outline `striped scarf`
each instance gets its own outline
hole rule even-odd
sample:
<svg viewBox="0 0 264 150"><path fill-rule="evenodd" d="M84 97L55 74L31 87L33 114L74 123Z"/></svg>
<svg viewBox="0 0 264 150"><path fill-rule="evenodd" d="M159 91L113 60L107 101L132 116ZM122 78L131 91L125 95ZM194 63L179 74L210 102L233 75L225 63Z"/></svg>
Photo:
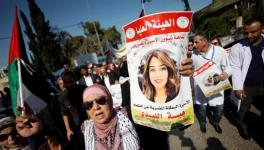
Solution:
<svg viewBox="0 0 264 150"><path fill-rule="evenodd" d="M138 136L132 123L131 122L122 112L118 111L117 114L117 119L118 121L117 126L117 130L119 130L119 135L114 134L116 135L113 136L120 136L121 140L120 143L112 143L114 144L112 145L107 145L114 148L114 145L118 145L120 146L112 150L117 150L121 149L128 150L136 150L140 149ZM85 149L88 150L93 150L98 149L95 145L96 136L94 134L94 126L93 121L89 120L86 120L84 123L84 127L85 127L84 131ZM113 140L116 142L113 138L112 140ZM105 149L109 149L109 147L108 148Z"/></svg>

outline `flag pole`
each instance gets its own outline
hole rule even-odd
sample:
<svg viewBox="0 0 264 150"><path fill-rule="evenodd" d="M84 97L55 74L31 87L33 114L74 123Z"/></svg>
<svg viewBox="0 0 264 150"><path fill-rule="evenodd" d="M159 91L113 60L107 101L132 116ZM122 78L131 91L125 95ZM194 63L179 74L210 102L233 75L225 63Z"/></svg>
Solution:
<svg viewBox="0 0 264 150"><path fill-rule="evenodd" d="M23 91L22 93L22 83L21 68L21 59L18 59L18 63L17 61L18 65L18 73L19 85L19 89L20 103L20 107L24 108Z"/></svg>
<svg viewBox="0 0 264 150"><path fill-rule="evenodd" d="M142 8L145 15L146 13L144 5L144 0L141 0Z"/></svg>

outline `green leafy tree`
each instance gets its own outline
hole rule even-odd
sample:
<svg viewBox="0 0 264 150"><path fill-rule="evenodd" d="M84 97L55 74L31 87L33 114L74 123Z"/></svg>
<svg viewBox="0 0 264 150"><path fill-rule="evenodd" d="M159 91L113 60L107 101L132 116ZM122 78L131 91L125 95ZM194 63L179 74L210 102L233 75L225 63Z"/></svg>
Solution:
<svg viewBox="0 0 264 150"><path fill-rule="evenodd" d="M87 52L95 52L99 55L102 55L105 51L104 47L107 47L107 44L109 44L113 46L115 48L117 48L118 44L121 43L121 35L117 30L115 26L105 29L101 27L99 22L95 21L96 22L86 22L82 24L82 28L83 26L85 37L86 35L84 42L85 42L82 48L87 50Z"/></svg>
<svg viewBox="0 0 264 150"><path fill-rule="evenodd" d="M87 51L91 51L96 53L100 55L100 54L103 55L102 40L103 35L103 31L100 26L100 23L96 21L94 22L86 22L82 24L83 30L84 28L84 33L86 36L85 42L82 48L82 49L86 49ZM88 44L89 43L91 44Z"/></svg>
<svg viewBox="0 0 264 150"><path fill-rule="evenodd" d="M35 69L40 70L47 70L47 69L42 60L41 61L41 56L42 55L38 54L38 50L36 49L38 44L36 39L36 35L32 29L30 24L26 16L23 11L20 11L21 16L25 26L25 32L28 37L29 41L28 44L29 48L33 54L34 55L33 58L31 57L31 61L33 59L33 63L32 63Z"/></svg>
<svg viewBox="0 0 264 150"><path fill-rule="evenodd" d="M35 0L28 0L28 4L30 12L30 20L33 28L32 30L31 26L24 13L21 10L21 15L26 29L25 33L26 33L29 39L29 47L31 51L32 51L34 55L33 64L34 65L36 69L40 71L45 75L54 71L62 67L64 63L65 59L63 53L63 47L61 46L61 42L59 38L57 33L52 30L49 24L49 21L46 21L43 13L40 9L35 2Z"/></svg>
<svg viewBox="0 0 264 150"><path fill-rule="evenodd" d="M121 35L117 30L115 26L111 27L104 31L104 34L103 38L105 42L102 43L107 44L106 42L112 43L111 44L112 46L117 49L119 44L121 43L121 38L120 40Z"/></svg>
<svg viewBox="0 0 264 150"><path fill-rule="evenodd" d="M263 8L264 10L264 1L262 0L256 0L251 2L247 1L242 1L241 6L240 4L237 10L239 15L244 17L242 18L245 20L246 20L252 17L252 16L259 17L263 19L264 17ZM251 4L249 8L249 3Z"/></svg>
<svg viewBox="0 0 264 150"><path fill-rule="evenodd" d="M263 18L264 18L264 12L263 14L264 6L264 1L262 0L256 0L256 13L258 14ZM263 21L264 21L264 20L263 20Z"/></svg>
<svg viewBox="0 0 264 150"><path fill-rule="evenodd" d="M59 42L60 40L60 45L62 52L63 63L66 64L70 65L71 63L71 56L75 53L73 48L72 46L68 44L68 40L69 41L73 38L68 32L64 31L59 31L59 30L55 33L57 33L56 38Z"/></svg>
<svg viewBox="0 0 264 150"><path fill-rule="evenodd" d="M95 52L99 55L104 55L104 48L108 44L112 45L115 49L121 41L121 34L117 31L115 26L105 29L101 27L99 22L86 22L82 24L85 36L77 36L73 37L68 33L55 28L51 28L48 20L47 22L43 13L37 5L35 0L28 0L28 3L30 15L30 19L27 19L26 15L21 11L20 12L22 18L25 26L25 32L29 40L28 45L33 54L34 58L32 63L36 69L40 71L45 75L54 71L62 67L66 63L69 65L71 65L75 57L89 53Z"/></svg>
<svg viewBox="0 0 264 150"><path fill-rule="evenodd" d="M68 57L74 57L82 53L79 49L80 49L84 41L84 37L82 36L76 36L74 37L73 37L69 39L68 38L65 42L67 43L65 43L66 47L67 47L65 53L67 58Z"/></svg>
<svg viewBox="0 0 264 150"><path fill-rule="evenodd" d="M217 35L221 34L221 36L227 35L230 34L230 29L231 27L228 22L228 19L227 19L220 17L213 17L207 20L209 21L205 22L204 22L197 28L202 31L206 31L208 35L209 36L215 33L219 34Z"/></svg>

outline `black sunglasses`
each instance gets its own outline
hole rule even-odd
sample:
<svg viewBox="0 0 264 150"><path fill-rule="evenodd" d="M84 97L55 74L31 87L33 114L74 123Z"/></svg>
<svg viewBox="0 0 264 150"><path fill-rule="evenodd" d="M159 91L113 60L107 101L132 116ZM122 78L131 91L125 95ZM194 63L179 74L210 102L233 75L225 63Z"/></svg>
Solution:
<svg viewBox="0 0 264 150"><path fill-rule="evenodd" d="M105 97L101 97L101 98L93 100L87 101L89 102L84 102L83 107L84 109L89 110L93 107L93 102L95 102L100 105L105 105L106 103L106 98Z"/></svg>
<svg viewBox="0 0 264 150"><path fill-rule="evenodd" d="M216 42L211 43L214 45L218 45L220 43Z"/></svg>

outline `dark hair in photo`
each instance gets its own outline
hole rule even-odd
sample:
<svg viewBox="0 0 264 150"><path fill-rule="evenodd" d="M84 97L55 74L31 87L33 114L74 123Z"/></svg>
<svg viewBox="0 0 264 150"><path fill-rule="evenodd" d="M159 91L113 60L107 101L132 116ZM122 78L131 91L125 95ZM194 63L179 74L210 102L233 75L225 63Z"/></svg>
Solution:
<svg viewBox="0 0 264 150"><path fill-rule="evenodd" d="M157 91L155 89L150 80L149 71L149 65L152 58L155 57L161 62L165 65L168 71L168 80L166 84L166 90L167 98L169 98L171 98L169 100L167 99L166 102L170 101L171 100L178 94L180 86L180 82L177 68L176 63L173 59L171 59L167 53L162 50L155 50L148 53L145 60L146 60L143 70L142 88L143 90L144 95L150 100L153 101Z"/></svg>

